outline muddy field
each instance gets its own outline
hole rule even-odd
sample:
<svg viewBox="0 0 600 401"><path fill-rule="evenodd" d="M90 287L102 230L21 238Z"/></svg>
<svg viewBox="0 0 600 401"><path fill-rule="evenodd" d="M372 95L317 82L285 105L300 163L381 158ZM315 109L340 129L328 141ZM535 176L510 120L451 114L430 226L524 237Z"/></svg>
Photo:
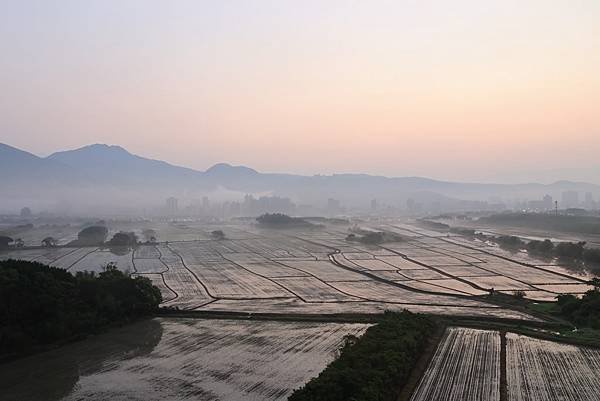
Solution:
<svg viewBox="0 0 600 401"><path fill-rule="evenodd" d="M410 401L428 401L432 400L447 401L500 401L500 337L499 332L461 328L449 328L437 349L429 366Z"/></svg>
<svg viewBox="0 0 600 401"><path fill-rule="evenodd" d="M503 364L501 348L502 344L501 335L498 331L451 327L448 328L419 384L413 394L410 401L489 401L500 400L501 386L501 375L505 375L506 381L505 393L509 401L588 401L597 400L600 393L600 350L546 341L512 333L505 333L505 360ZM505 365L505 372L500 371Z"/></svg>
<svg viewBox="0 0 600 401"><path fill-rule="evenodd" d="M85 270L100 272L106 263L113 262L121 269L150 278L163 291L164 305L180 309L294 313L375 312L405 309L413 311L453 315L490 316L520 319L534 319L522 313L498 307L474 298L495 291L511 294L522 290L527 298L550 302L559 294L569 293L579 295L590 289L581 277L523 254L509 255L497 248L459 236L449 236L405 224L389 224L373 227L397 233L408 240L378 246L346 241L347 227L327 227L315 230L274 231L262 230L252 225L227 225L223 227L227 238L223 240L210 240L210 226L204 227L191 223L162 223L157 226L160 245L142 245L135 249L82 248L26 249L1 253L0 258L12 257L43 262L75 272Z"/></svg>
<svg viewBox="0 0 600 401"><path fill-rule="evenodd" d="M362 335L369 325L361 324L317 323L291 323L226 320L153 319L138 323L52 351L0 365L1 399L5 401L106 400L138 400L142 401L163 400L232 400L285 400L293 390L315 376L334 358L345 334Z"/></svg>
<svg viewBox="0 0 600 401"><path fill-rule="evenodd" d="M507 376L509 401L557 401L561 400L584 401L594 401L600 398L600 350L555 343L510 333L507 333Z"/></svg>

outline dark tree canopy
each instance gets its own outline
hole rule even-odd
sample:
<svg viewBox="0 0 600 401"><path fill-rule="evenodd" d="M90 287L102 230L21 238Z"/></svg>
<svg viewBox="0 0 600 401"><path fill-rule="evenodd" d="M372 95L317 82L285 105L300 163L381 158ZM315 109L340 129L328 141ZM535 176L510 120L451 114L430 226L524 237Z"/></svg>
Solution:
<svg viewBox="0 0 600 401"><path fill-rule="evenodd" d="M211 232L211 236L216 239L224 239L225 237L225 233L221 230L215 230Z"/></svg>
<svg viewBox="0 0 600 401"><path fill-rule="evenodd" d="M289 398L290 401L347 401L351 400L372 401L397 401L401 389L406 383L418 359L424 350L435 329L434 323L427 318L404 311L400 313L386 312L377 324L369 328L361 338L348 336L342 349L339 358L332 362L326 369L300 389L295 391Z"/></svg>
<svg viewBox="0 0 600 401"><path fill-rule="evenodd" d="M590 282L595 288L586 292L581 298L578 298L573 295L559 295L557 298L561 313L567 319L580 326L591 327L597 330L600 330L600 278L595 278Z"/></svg>
<svg viewBox="0 0 600 401"><path fill-rule="evenodd" d="M108 230L105 226L97 225L93 225L85 228L78 233L78 242L82 245L97 245L101 244L105 241L108 234Z"/></svg>
<svg viewBox="0 0 600 401"><path fill-rule="evenodd" d="M55 238L51 237L45 237L41 242L42 246L47 247L54 247L57 245L57 241Z"/></svg>
<svg viewBox="0 0 600 401"><path fill-rule="evenodd" d="M105 271L96 276L92 273L80 272L75 276L64 270L34 262L11 260L0 261L0 354L28 352L37 346L65 341L98 331L111 323L128 321L154 312L161 301L161 292L145 277L132 277L116 269L114 265L107 266Z"/></svg>
<svg viewBox="0 0 600 401"><path fill-rule="evenodd" d="M14 241L13 238L6 236L0 236L0 249L5 249L9 248L9 244L13 242Z"/></svg>
<svg viewBox="0 0 600 401"><path fill-rule="evenodd" d="M266 213L256 218L257 222L262 225L270 227L278 228L293 227L312 226L314 225L301 218L295 217L291 217L285 214L279 213Z"/></svg>
<svg viewBox="0 0 600 401"><path fill-rule="evenodd" d="M135 246L137 243L137 235L133 232L119 232L114 235L109 242L109 246Z"/></svg>

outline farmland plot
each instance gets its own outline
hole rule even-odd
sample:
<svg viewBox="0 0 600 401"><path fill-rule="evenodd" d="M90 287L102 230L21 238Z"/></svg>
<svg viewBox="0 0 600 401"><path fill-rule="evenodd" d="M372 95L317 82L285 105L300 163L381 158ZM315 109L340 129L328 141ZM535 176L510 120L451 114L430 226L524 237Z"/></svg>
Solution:
<svg viewBox="0 0 600 401"><path fill-rule="evenodd" d="M85 247L83 248L78 248L62 257L56 260L52 264L52 266L58 267L66 269L70 269L75 263L82 259L89 254L97 250L97 248L91 247Z"/></svg>
<svg viewBox="0 0 600 401"><path fill-rule="evenodd" d="M209 293L212 297L225 298L239 298L237 299L289 297L293 295L286 291L280 286L268 279L255 274L237 265L226 261L218 263L193 264L189 264L184 253L183 256L187 268L207 287Z"/></svg>
<svg viewBox="0 0 600 401"><path fill-rule="evenodd" d="M442 255L438 254L437 256L410 256L411 258L420 262L426 265L433 266L443 266L460 265L464 265L465 262L456 258L449 256Z"/></svg>
<svg viewBox="0 0 600 401"><path fill-rule="evenodd" d="M452 316L471 316L490 317L536 321L540 320L524 313L508 309L493 307L449 306L432 304L408 303L399 304L376 302L331 302L307 303L297 299L263 299L250 302L239 300L218 300L200 308L199 310L222 311L230 311L250 313L300 313L304 314L357 313L381 313L387 310L394 311L408 310L415 313L425 313Z"/></svg>
<svg viewBox="0 0 600 401"><path fill-rule="evenodd" d="M161 245L159 249L161 253L161 260L167 264L169 268L166 272L162 273L166 285L176 293L177 297L166 302L161 306L176 306L182 309L195 309L213 301L204 287L195 277L190 271L186 269L178 255L174 254L167 246ZM169 295L168 292L162 296L166 299Z"/></svg>
<svg viewBox="0 0 600 401"><path fill-rule="evenodd" d="M123 249L124 254L117 254L107 249L99 249L87 255L82 259L76 262L70 269L71 272L84 271L92 271L98 273L102 271L104 266L105 266L109 263L114 263L120 271L134 272L134 268L132 258L132 250Z"/></svg>
<svg viewBox="0 0 600 401"><path fill-rule="evenodd" d="M376 281L367 281L363 282L337 282L331 283L334 287L348 294L374 301L381 302L415 304L449 305L462 306L485 307L493 308L493 305L483 303L478 301L441 295L432 295L415 292L389 284Z"/></svg>
<svg viewBox="0 0 600 401"><path fill-rule="evenodd" d="M525 298L535 301L556 301L557 294L545 291L537 290L530 291L523 291ZM500 291L498 292L510 295L514 295L514 291Z"/></svg>
<svg viewBox="0 0 600 401"><path fill-rule="evenodd" d="M160 259L134 258L133 262L136 272L141 273L160 273L164 272L168 270L168 268Z"/></svg>
<svg viewBox="0 0 600 401"><path fill-rule="evenodd" d="M314 276L326 282L333 281L358 280L364 280L368 278L362 274L343 269L335 265L328 261L286 261L281 263Z"/></svg>
<svg viewBox="0 0 600 401"><path fill-rule="evenodd" d="M11 259L17 259L47 264L51 264L56 260L74 251L76 248L41 248L37 249L23 249L0 252L0 260Z"/></svg>
<svg viewBox="0 0 600 401"><path fill-rule="evenodd" d="M433 284L438 280L433 280L430 282L412 280L400 282L402 284L414 289L419 290L431 292L452 295L472 295L468 293L448 287L441 286L437 284Z"/></svg>
<svg viewBox="0 0 600 401"><path fill-rule="evenodd" d="M3 382L2 399L8 401L86 400L91 401L116 400L147 401L171 400L228 401L274 401L287 399L291 392L318 374L332 360L345 335L361 336L369 326L364 324L314 323L295 323L225 320L153 319L140 322L54 350L0 366L0 376Z"/></svg>
<svg viewBox="0 0 600 401"><path fill-rule="evenodd" d="M498 332L463 328L448 328L415 392L410 401L500 401L500 337Z"/></svg>
<svg viewBox="0 0 600 401"><path fill-rule="evenodd" d="M379 256L378 259L383 261L395 267L400 270L409 269L427 269L427 267L420 265L401 256Z"/></svg>
<svg viewBox="0 0 600 401"><path fill-rule="evenodd" d="M278 284L287 289L290 293L294 294L306 302L352 302L361 301L361 299L353 296L347 295L318 279L308 276L310 277L291 277L274 279Z"/></svg>
<svg viewBox="0 0 600 401"><path fill-rule="evenodd" d="M389 271L370 271L370 274L383 279L393 281L405 281L410 280L410 279L400 273L400 271L396 270L391 270Z"/></svg>
<svg viewBox="0 0 600 401"><path fill-rule="evenodd" d="M352 264L353 263L365 269L376 271L395 270L397 268L381 260L377 259L369 259L367 260L352 260Z"/></svg>
<svg viewBox="0 0 600 401"><path fill-rule="evenodd" d="M486 289L505 290L534 290L536 289L526 284L504 276L487 276L483 277L472 277L465 279L481 287Z"/></svg>
<svg viewBox="0 0 600 401"><path fill-rule="evenodd" d="M544 270L526 266L507 261L497 261L495 262L489 262L479 265L483 268L490 271L494 271L502 275L519 279L519 280L534 284L573 283L580 282L574 279L566 277Z"/></svg>
<svg viewBox="0 0 600 401"><path fill-rule="evenodd" d="M575 284L568 284L546 285L536 285L535 287L546 291L553 292L558 294L562 293L563 294L581 294L594 289L594 287L590 285L579 283Z"/></svg>
<svg viewBox="0 0 600 401"><path fill-rule="evenodd" d="M256 274L264 276L270 278L306 276L310 275L300 270L297 270L279 263L268 261L269 262L257 263L238 263L239 265L252 272Z"/></svg>
<svg viewBox="0 0 600 401"><path fill-rule="evenodd" d="M499 275L495 272L491 272L484 269L484 265L477 267L469 265L459 266L436 266L436 269L444 272L453 276L462 277L471 277L492 276Z"/></svg>
<svg viewBox="0 0 600 401"><path fill-rule="evenodd" d="M136 273L138 276L147 278L151 280L153 285L157 287L161 291L162 299L163 304L177 298L177 294L172 291L166 284L161 274L150 273L148 274L142 274Z"/></svg>
<svg viewBox="0 0 600 401"><path fill-rule="evenodd" d="M137 247L134 253L134 258L147 259L156 259L160 258L160 253L156 247L157 246L151 245L142 245Z"/></svg>
<svg viewBox="0 0 600 401"><path fill-rule="evenodd" d="M511 333L507 333L507 369L508 401L547 401L562 400L587 401L598 400L600 392L600 350L557 343L532 338Z"/></svg>
<svg viewBox="0 0 600 401"><path fill-rule="evenodd" d="M399 272L402 276L404 276L409 279L418 280L427 280L444 279L448 279L449 277L439 273L433 270L427 269L418 269L414 270L406 269L408 270L403 270Z"/></svg>
<svg viewBox="0 0 600 401"><path fill-rule="evenodd" d="M470 285L460 281L454 279L450 279L446 278L446 279L427 280L423 280L423 282L438 286L472 295L486 295L490 292L480 290L475 288Z"/></svg>

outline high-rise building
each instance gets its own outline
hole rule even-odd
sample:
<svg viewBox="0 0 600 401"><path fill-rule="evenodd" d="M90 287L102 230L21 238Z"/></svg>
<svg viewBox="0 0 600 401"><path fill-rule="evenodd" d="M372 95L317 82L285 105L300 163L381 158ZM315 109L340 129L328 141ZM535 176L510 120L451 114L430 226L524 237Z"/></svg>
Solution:
<svg viewBox="0 0 600 401"><path fill-rule="evenodd" d="M178 199L173 197L170 197L166 199L166 209L168 213L173 214L177 212L178 210Z"/></svg>
<svg viewBox="0 0 600 401"><path fill-rule="evenodd" d="M579 196L577 191L564 191L562 194L562 208L573 208L579 206Z"/></svg>
<svg viewBox="0 0 600 401"><path fill-rule="evenodd" d="M377 210L377 199L372 199L371 202L371 211L373 211L373 212Z"/></svg>
<svg viewBox="0 0 600 401"><path fill-rule="evenodd" d="M341 204L339 200L333 198L329 198L327 202L327 212L332 215L333 215L337 214L341 212Z"/></svg>

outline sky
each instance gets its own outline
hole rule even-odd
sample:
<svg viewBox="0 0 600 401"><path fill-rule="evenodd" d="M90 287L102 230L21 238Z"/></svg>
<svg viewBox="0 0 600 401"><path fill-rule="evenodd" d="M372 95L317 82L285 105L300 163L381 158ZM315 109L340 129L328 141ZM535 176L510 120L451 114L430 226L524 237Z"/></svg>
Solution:
<svg viewBox="0 0 600 401"><path fill-rule="evenodd" d="M600 165L600 0L464 1L335 1L265 1L41 0L0 0L0 141L41 155L94 143L119 144L134 153L202 170L218 162L246 165L265 172L288 172L305 174L357 172L395 176L418 176L465 181L518 181L524 171L584 169Z"/></svg>

